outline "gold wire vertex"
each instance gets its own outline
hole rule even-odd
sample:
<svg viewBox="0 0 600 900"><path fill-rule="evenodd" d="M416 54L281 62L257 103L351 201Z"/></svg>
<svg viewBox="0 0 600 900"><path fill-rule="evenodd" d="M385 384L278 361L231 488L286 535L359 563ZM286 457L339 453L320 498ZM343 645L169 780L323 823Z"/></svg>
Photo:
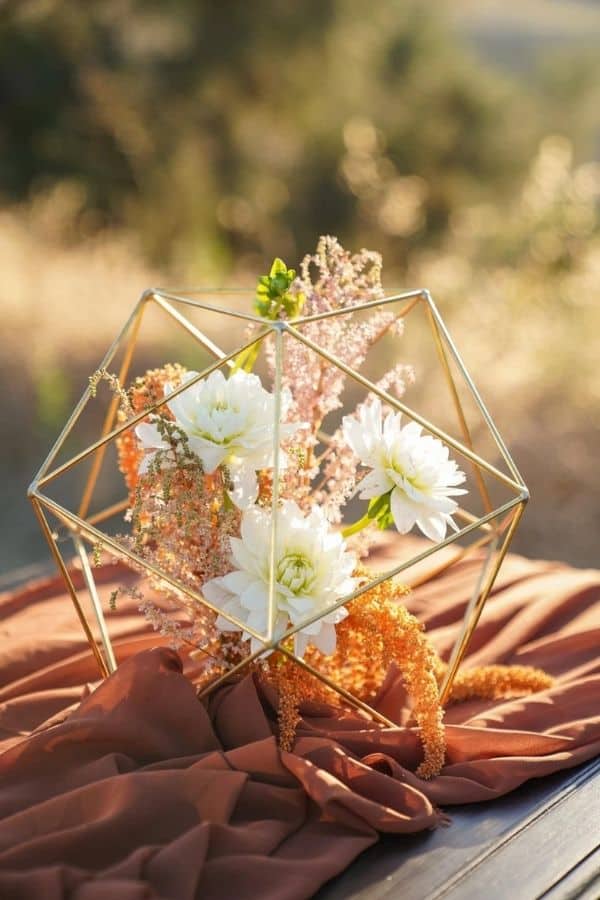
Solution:
<svg viewBox="0 0 600 900"><path fill-rule="evenodd" d="M91 389L88 385L51 449L35 476L34 481L41 483L49 468L62 447L91 397ZM96 369L103 369L110 365L119 348L122 340L137 317L140 307L147 302L147 290L142 295L123 327L110 346Z"/></svg>
<svg viewBox="0 0 600 900"><path fill-rule="evenodd" d="M514 498L495 510L489 513L438 543L431 546L407 560L403 561L388 571L378 576L327 607L327 614L335 611L345 604L349 603L388 580L423 561L435 553L454 543L462 537L466 536L493 519L501 516L522 503L519 498ZM318 613L297 625L291 627L281 636L280 641L290 638L303 628L310 626L322 618L323 613Z"/></svg>
<svg viewBox="0 0 600 900"><path fill-rule="evenodd" d="M55 562L66 585L81 625L101 674L105 679L109 674L108 667L99 649L79 600L78 595L67 566L58 548L56 541L45 516L41 509L39 498L32 495L31 500L34 511Z"/></svg>
<svg viewBox="0 0 600 900"><path fill-rule="evenodd" d="M261 335L222 358L216 360L195 376L172 390L168 397L166 397L131 417L72 458L64 463L56 469L38 479L38 487L42 487L85 459L103 446L134 426L195 384L207 377L222 365L227 363L245 350L262 340L275 329L268 327Z"/></svg>
<svg viewBox="0 0 600 900"><path fill-rule="evenodd" d="M495 441L500 453L512 474L519 488L526 490L526 485L511 455L468 370L439 312L430 292L425 290L424 295L427 303L435 319L437 326L445 340L453 358L473 397Z"/></svg>
<svg viewBox="0 0 600 900"><path fill-rule="evenodd" d="M70 530L74 530L94 546L108 547L119 557L124 557L141 569L190 599L207 607L259 641L264 642L266 637L257 632L249 625L241 622L205 599L202 595L147 561L113 538L97 529L45 495L36 492L35 499L41 504L51 511L55 516L63 521Z"/></svg>
<svg viewBox="0 0 600 900"><path fill-rule="evenodd" d="M520 501L517 506L511 522L500 547L497 551L495 560L482 588L471 609L467 608L460 632L452 652L445 677L440 690L440 700L443 706L449 698L455 676L466 653L470 640L479 620L486 601L493 587L500 568L509 548L525 508L525 503Z"/></svg>
<svg viewBox="0 0 600 900"><path fill-rule="evenodd" d="M454 378L452 374L447 356L436 321L430 305L427 309L428 319L434 342L454 407L458 422L463 435L463 440L470 450L474 450L472 438ZM487 487L480 468L477 464L471 461L475 479L485 511L490 511L493 507Z"/></svg>
<svg viewBox="0 0 600 900"><path fill-rule="evenodd" d="M359 698L355 696L324 674L280 643L277 648L285 655L306 671L310 673L329 688L335 692L356 708L364 712L377 722L389 728L397 728L398 725L381 713Z"/></svg>
<svg viewBox="0 0 600 900"><path fill-rule="evenodd" d="M480 466L506 485L516 492L520 492L523 486L499 470L463 444L452 437L422 416L354 370L337 357L320 347L292 326L289 326L289 331L297 339L318 355L339 368L363 387L377 396L394 409L401 412L424 428L463 456Z"/></svg>

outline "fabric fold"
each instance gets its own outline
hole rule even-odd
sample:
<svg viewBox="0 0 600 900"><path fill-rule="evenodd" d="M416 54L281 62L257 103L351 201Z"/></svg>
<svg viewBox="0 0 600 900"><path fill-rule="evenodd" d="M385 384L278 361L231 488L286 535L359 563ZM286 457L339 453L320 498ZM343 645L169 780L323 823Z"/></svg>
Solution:
<svg viewBox="0 0 600 900"><path fill-rule="evenodd" d="M261 690L250 674L200 700L190 679L197 664L189 657L181 658L146 629L132 601L122 600L113 622L119 670L100 685L60 579L44 579L0 598L3 637L0 660L0 897L13 900L206 900L298 900L309 897L385 833L401 836L445 825L452 804L487 801L515 789L528 780L574 766L600 753L600 573L575 571L556 563L533 563L511 555L487 605L466 661L467 665L497 662L542 666L556 677L554 687L535 695L499 701L472 700L448 707L446 764L438 777L426 782L414 775L423 753L411 723L399 669L391 671L377 699L380 710L400 724L394 729L372 725L361 715L316 704L304 706L293 753L278 751L272 692ZM442 656L447 655L461 623L475 561L467 559L421 589L409 600ZM100 576L103 597L131 576L117 563Z"/></svg>

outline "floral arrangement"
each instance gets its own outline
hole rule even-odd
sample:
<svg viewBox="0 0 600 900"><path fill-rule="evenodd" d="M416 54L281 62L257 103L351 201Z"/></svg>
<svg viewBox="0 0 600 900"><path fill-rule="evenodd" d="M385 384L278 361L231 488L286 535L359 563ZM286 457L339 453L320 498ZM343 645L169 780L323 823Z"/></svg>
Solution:
<svg viewBox="0 0 600 900"><path fill-rule="evenodd" d="M385 306L374 306L371 315L355 318L352 307L383 299L380 255L364 250L352 256L333 238L324 236L296 272L278 259L258 284L253 312L267 322L302 318L306 342L290 341L278 375L274 334L260 342L249 333L246 348L204 377L177 364L167 364L138 378L127 390L111 379L120 401L121 421L153 409L136 427L123 432L118 441L119 464L130 493L129 532L121 537L143 560L169 579L153 576L151 600L136 586L141 608L154 627L178 646L187 646L200 667L199 687L209 686L245 660L277 709L280 746L291 750L304 705L315 702L343 706L345 697L372 703L393 668L402 677L423 746L422 777L434 776L443 765L445 745L439 685L446 668L404 602L409 589L397 579L382 579L363 562L382 529L393 528L402 536L415 529L427 540L438 542L457 526L454 517L467 479L444 444L369 394L339 421L331 435L324 434L324 420L341 409L347 374L311 347L322 348L357 372L384 335L402 336L402 320ZM489 667L460 674L454 682L454 697L493 697L538 690L550 683L544 673L522 667ZM395 363L376 385L400 398L415 379L411 367ZM178 591L174 584L188 585L209 602L207 606ZM266 375L262 378L255 372L261 347L265 349ZM359 503L361 514L348 523L347 509ZM270 626L279 649L264 647ZM92 378L93 389L107 375L102 371Z"/></svg>

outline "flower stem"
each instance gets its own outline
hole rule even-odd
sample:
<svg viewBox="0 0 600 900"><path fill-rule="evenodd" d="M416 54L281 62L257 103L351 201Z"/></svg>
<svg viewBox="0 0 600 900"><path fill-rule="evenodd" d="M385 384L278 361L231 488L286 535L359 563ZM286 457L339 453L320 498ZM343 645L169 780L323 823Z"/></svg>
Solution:
<svg viewBox="0 0 600 900"><path fill-rule="evenodd" d="M232 375L240 369L246 372L251 373L259 353L260 346L258 342L256 342L235 357L233 366L231 372Z"/></svg>
<svg viewBox="0 0 600 900"><path fill-rule="evenodd" d="M373 522L373 518L369 516L368 511L364 516L352 524L343 529L341 533L344 539L345 539L361 531Z"/></svg>

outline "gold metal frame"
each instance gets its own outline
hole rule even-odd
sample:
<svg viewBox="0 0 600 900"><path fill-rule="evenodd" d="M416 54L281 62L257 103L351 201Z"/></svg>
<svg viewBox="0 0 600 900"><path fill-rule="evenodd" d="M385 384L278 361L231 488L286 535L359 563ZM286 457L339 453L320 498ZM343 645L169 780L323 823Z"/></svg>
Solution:
<svg viewBox="0 0 600 900"><path fill-rule="evenodd" d="M107 368L124 345L124 352L118 375L121 384L127 380L145 309L152 303L180 326L213 357L214 362L171 394L178 394L223 365L229 365L240 352L272 334L275 345L275 405L280 403L284 340L296 340L348 375L353 381L417 423L469 461L485 512L480 518L461 508L456 515L463 526L444 540L427 548L339 600L334 608L347 604L379 583L405 571L410 585L417 587L475 551L487 548L480 576L465 613L461 629L453 649L441 691L442 704L447 701L455 677L527 503L528 490L463 361L428 291L416 290L393 295L352 307L286 321L268 322L252 314L216 306L195 298L191 291L146 290L100 364L101 369ZM116 658L84 544L100 545L187 597L217 611L201 594L156 568L98 528L101 523L128 508L127 498L89 516L90 505L108 444L164 404L165 400L117 425L118 398L111 400L98 440L55 468L51 468L93 394L88 386L27 492L52 554L61 573L103 678L116 669ZM379 308L394 303L402 305L397 317L406 318L418 305L425 305L430 330L455 411L462 441L452 437L304 335L302 326L323 319ZM269 594L269 627L266 636L229 616L232 622L262 642L261 648L204 688L205 694L268 651L276 648L339 694L347 702L383 724L393 726L392 722L290 651L288 638L320 617L318 613L277 638L273 635L275 583L274 574L277 516L273 515L271 538L271 578ZM246 345L227 355L176 307L191 307L252 323L261 329ZM509 475L476 453L450 363L455 364L508 470ZM44 487L95 453L76 514L43 493ZM67 563L48 520L48 513L69 530L77 554L99 636L97 641L82 606ZM425 577L410 578L410 569L439 551L476 532L480 534L468 547L461 546ZM502 483L511 493L511 499L494 509L483 473ZM274 467L278 472L279 452L279 415L275 416L273 439ZM278 503L278 478L273 478L273 511Z"/></svg>

